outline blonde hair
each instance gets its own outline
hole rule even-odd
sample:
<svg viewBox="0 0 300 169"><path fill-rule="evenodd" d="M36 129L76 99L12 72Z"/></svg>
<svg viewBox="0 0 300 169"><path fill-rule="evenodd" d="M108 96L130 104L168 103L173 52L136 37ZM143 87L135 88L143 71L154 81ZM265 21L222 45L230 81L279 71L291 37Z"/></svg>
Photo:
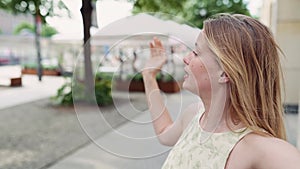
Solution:
<svg viewBox="0 0 300 169"><path fill-rule="evenodd" d="M232 15L226 14L220 14L205 21L203 30L209 45L213 52L217 55L224 70L230 81L230 109L231 117L235 117L238 119L230 119L240 121L255 132L259 134L266 134L262 131L264 130L274 137L286 139L285 129L283 119L283 107L281 99L281 84L282 74L279 55L279 48L274 39L272 34L269 29L257 20L247 16L236 14Z"/></svg>

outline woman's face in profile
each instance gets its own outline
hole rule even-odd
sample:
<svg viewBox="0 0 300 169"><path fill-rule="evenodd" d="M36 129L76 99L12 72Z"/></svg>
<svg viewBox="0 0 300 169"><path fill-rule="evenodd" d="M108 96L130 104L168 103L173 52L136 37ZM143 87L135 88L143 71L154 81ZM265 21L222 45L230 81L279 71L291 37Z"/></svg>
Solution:
<svg viewBox="0 0 300 169"><path fill-rule="evenodd" d="M210 49L205 38L203 31L201 31L196 41L194 50L184 57L183 61L184 61L185 65L184 69L186 73L184 77L184 79L183 88L192 92L198 95L211 94L212 85L217 84L218 84L218 79L222 73L223 72L217 61L217 57Z"/></svg>

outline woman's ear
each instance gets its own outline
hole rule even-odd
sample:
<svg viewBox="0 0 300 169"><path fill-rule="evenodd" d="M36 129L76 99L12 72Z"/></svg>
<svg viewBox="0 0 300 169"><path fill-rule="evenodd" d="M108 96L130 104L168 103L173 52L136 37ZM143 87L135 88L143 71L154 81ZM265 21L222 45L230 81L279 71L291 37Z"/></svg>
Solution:
<svg viewBox="0 0 300 169"><path fill-rule="evenodd" d="M225 72L221 72L223 73L221 74L219 79L218 82L221 83L228 83L229 82L229 78Z"/></svg>

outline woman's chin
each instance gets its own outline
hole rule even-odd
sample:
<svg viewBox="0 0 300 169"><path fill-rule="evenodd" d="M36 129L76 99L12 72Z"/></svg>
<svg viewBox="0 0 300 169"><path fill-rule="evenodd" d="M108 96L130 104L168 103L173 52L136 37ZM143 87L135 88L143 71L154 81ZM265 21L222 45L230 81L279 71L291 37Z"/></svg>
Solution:
<svg viewBox="0 0 300 169"><path fill-rule="evenodd" d="M197 95L199 95L199 90L195 89L195 86L190 85L190 83L187 83L185 80L182 85L182 89L183 89Z"/></svg>
<svg viewBox="0 0 300 169"><path fill-rule="evenodd" d="M182 87L185 91L186 90L190 91L191 89L187 82L185 80L182 85Z"/></svg>

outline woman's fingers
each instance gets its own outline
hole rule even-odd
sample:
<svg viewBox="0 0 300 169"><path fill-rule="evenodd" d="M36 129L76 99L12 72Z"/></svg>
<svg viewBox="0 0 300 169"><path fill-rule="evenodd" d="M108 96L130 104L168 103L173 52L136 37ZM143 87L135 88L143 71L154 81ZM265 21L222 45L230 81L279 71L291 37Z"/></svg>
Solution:
<svg viewBox="0 0 300 169"><path fill-rule="evenodd" d="M149 47L150 45L151 56L153 57L160 56L164 56L165 52L164 54L165 51L161 41L158 38L154 37L152 42L150 42L150 43Z"/></svg>
<svg viewBox="0 0 300 169"><path fill-rule="evenodd" d="M157 47L158 48L162 50L164 50L164 48L161 42L158 38L157 39L155 36L154 41Z"/></svg>
<svg viewBox="0 0 300 169"><path fill-rule="evenodd" d="M151 42L149 43L151 56L154 57L155 55L154 47L155 49L153 42Z"/></svg>
<svg viewBox="0 0 300 169"><path fill-rule="evenodd" d="M162 43L158 38L154 37L152 41L149 44L151 57L150 58L146 63L144 67L144 71L146 72L146 71L154 73L154 74L158 72L166 62L167 60L166 53Z"/></svg>

